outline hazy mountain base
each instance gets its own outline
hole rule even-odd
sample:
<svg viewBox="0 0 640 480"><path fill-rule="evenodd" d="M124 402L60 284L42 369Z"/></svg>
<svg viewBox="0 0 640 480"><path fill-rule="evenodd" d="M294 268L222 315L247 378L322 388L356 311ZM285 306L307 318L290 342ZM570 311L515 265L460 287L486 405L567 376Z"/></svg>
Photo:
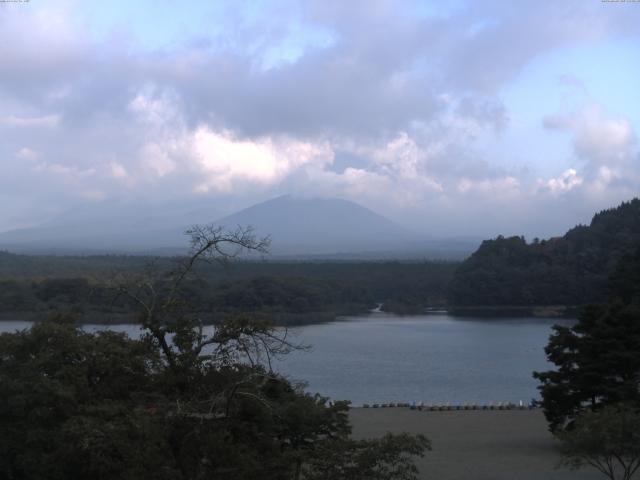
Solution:
<svg viewBox="0 0 640 480"><path fill-rule="evenodd" d="M481 241L476 238L439 239L409 230L382 216L354 202L333 198L298 198L290 196L282 196L255 205L214 221L210 212L204 211L187 215L168 212L164 215L159 215L149 208L148 218L135 219L136 214L129 214L129 218L105 217L105 211L86 212L76 217L69 215L37 227L0 233L0 247L13 252L43 255L79 255L126 254L168 256L187 254L187 239L183 233L191 226L188 222L214 225L233 230L239 226L252 226L257 236L270 236L271 242L268 258L276 260L296 259L315 260L447 259L461 260L470 254Z"/></svg>

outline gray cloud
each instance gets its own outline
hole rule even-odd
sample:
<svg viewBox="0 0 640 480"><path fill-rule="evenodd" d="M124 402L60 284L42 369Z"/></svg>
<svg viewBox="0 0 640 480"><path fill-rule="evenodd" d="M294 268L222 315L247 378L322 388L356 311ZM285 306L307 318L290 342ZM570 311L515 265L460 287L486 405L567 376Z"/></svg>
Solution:
<svg viewBox="0 0 640 480"><path fill-rule="evenodd" d="M510 127L510 115L499 93L532 60L553 49L612 36L632 35L640 17L640 9L615 9L586 2L474 2L436 16L418 15L410 2L321 2L277 4L256 23L230 12L227 26L209 37L184 38L183 43L155 51L141 50L124 35L98 41L63 8L4 10L0 16L0 42L12 47L0 50L0 155L3 168L2 191L21 207L0 223L0 229L21 225L83 204L108 209L109 202L134 202L144 198L149 204L227 202L229 208L288 191L351 197L395 216L426 215L441 228L451 228L458 219L477 217L476 208L491 209L509 199L512 214L490 221L487 229L512 221L517 210L550 191L551 179L535 181L505 167L497 167L476 148L477 139L499 136ZM306 46L298 58L265 65L265 57L286 39L290 20L324 31L332 39L327 44ZM546 120L546 126L572 132L577 157L604 164L617 146L555 116ZM236 166L215 155L205 158L197 152L201 145L215 145L236 161ZM259 174L237 164L249 153L263 162ZM632 159L636 146L630 143L624 154ZM603 180L594 173L591 181Z"/></svg>

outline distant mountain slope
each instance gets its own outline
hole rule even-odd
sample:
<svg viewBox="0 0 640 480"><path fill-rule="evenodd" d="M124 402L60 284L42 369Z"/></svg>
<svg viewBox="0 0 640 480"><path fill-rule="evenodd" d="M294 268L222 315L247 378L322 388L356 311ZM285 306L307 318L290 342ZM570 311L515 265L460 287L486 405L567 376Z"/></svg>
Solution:
<svg viewBox="0 0 640 480"><path fill-rule="evenodd" d="M232 229L236 225L252 225L258 235L270 235L272 239L272 254L319 254L349 252L361 252L405 248L411 243L421 240L420 236L409 231L388 219L362 206L350 201L332 198L299 198L288 196L281 196L250 207L220 220L215 223Z"/></svg>
<svg viewBox="0 0 640 480"><path fill-rule="evenodd" d="M219 225L231 229L252 226L258 236L269 236L273 239L270 251L272 257L281 259L344 260L355 259L366 260L389 259L463 259L480 243L469 239L439 239L417 234L362 206L350 201L333 198L302 198L283 196L257 204L214 222L202 206L195 214L181 215L176 212L143 209L139 212L129 209L118 215L90 211L51 220L40 227L0 233L0 249L32 254L93 254L116 253L162 255L184 254L189 244L183 233L194 223Z"/></svg>
<svg viewBox="0 0 640 480"><path fill-rule="evenodd" d="M617 262L623 255L640 247L640 200L636 198L617 207L596 213L589 226L580 225L570 230L562 237L527 244L522 237L499 238L485 241L458 269L450 286L450 302L455 305L577 305L605 300L607 293L607 278L614 270Z"/></svg>
<svg viewBox="0 0 640 480"><path fill-rule="evenodd" d="M0 234L0 248L22 253L55 254L91 254L114 253L151 253L156 249L163 249L168 247L170 251L178 250L182 252L186 250L187 240L182 233L184 229L175 228L171 230L158 228L146 228L136 224L128 225L107 223L103 224L95 224L67 223L69 224L8 231Z"/></svg>

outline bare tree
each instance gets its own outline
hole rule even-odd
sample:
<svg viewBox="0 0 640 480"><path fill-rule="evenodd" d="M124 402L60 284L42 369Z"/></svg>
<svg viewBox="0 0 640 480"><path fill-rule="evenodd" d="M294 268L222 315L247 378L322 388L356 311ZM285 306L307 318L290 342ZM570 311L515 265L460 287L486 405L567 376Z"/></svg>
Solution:
<svg viewBox="0 0 640 480"><path fill-rule="evenodd" d="M155 262L136 275L126 275L117 280L114 285L118 295L126 297L138 307L141 327L146 333L142 336L159 348L168 370L176 380L176 385L185 387L205 371L228 368L234 371L233 380L221 389L200 390L197 395L180 401L171 410L171 415L208 420L228 418L233 402L241 397L250 397L257 402L269 406L261 396L262 387L278 377L273 372L272 360L293 350L307 348L290 341L287 329L277 329L269 323L244 315L239 315L219 321L205 330L204 322L196 308L184 299L182 287L193 276L200 262L217 263L224 266L244 252L266 253L270 242L269 237L257 238L251 228L238 228L230 232L218 227L197 225L185 232L191 238L191 248L188 256L181 258L173 268L163 269ZM204 382L198 382L203 388L207 388Z"/></svg>
<svg viewBox="0 0 640 480"><path fill-rule="evenodd" d="M130 299L139 309L139 320L142 327L161 350L168 365L173 368L202 356L204 350L209 346L211 351L203 358L210 360L216 357L242 356L251 364L264 360L271 371L271 357L290 351L293 346L287 339L287 330L278 335L267 322L251 321L244 316L214 327L212 334L206 336L202 319L183 297L181 289L194 272L200 262L215 263L226 266L231 260L246 252L267 253L271 239L256 237L252 228L239 227L231 232L220 227L196 225L186 232L190 239L191 247L188 256L182 258L174 268L164 272L154 262L143 271L135 275L127 275L114 282L117 293Z"/></svg>

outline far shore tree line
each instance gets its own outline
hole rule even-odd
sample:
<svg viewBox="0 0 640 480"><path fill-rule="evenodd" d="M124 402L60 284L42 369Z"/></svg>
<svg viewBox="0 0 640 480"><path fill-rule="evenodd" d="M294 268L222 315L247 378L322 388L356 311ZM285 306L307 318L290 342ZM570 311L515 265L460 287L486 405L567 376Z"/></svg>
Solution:
<svg viewBox="0 0 640 480"><path fill-rule="evenodd" d="M564 311L572 314L585 305L605 302L609 294L609 279L620 259L640 245L640 200L636 199L595 215L590 225L574 227L562 237L528 242L522 237L500 237L486 241L464 262L427 261L287 261L236 261L232 269L218 269L205 265L196 266L194 277L180 285L183 293L210 323L226 315L242 313L258 314L279 325L313 323L331 320L339 315L362 314L382 303L384 311L401 314L422 313L428 308L449 308L456 313L482 313L483 309L526 314L543 306L570 307ZM26 318L54 311L71 309L90 322L126 321L135 311L135 305L127 298L113 299L113 278L124 274L141 274L151 262L158 268L172 268L181 258L150 258L130 256L61 257L49 256L34 257L0 252L0 316L7 318Z"/></svg>
<svg viewBox="0 0 640 480"><path fill-rule="evenodd" d="M416 262L256 262L234 261L230 268L215 268L207 264L196 266L193 277L182 283L181 292L210 324L230 314L257 314L279 325L314 323L333 320L336 316L362 314L384 302L383 309L397 313L416 313L431 305L444 305L446 298L446 288L456 268L457 263L424 261ZM108 257L31 257L0 253L0 316L17 319L39 317L55 311L70 311L88 322L104 323L125 321L133 318L137 306L127 297L114 297L114 285L122 275L140 275L151 265L163 269L172 269L181 259L175 258L141 259L137 257L113 257L110 269Z"/></svg>

